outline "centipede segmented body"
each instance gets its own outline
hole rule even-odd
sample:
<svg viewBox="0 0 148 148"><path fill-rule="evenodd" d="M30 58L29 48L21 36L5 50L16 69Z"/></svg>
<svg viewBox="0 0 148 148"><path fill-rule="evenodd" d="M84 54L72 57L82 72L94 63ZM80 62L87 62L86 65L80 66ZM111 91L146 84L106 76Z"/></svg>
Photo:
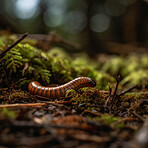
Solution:
<svg viewBox="0 0 148 148"><path fill-rule="evenodd" d="M96 86L96 82L91 79L92 78L86 77L79 77L63 85L56 87L46 87L42 86L39 82L35 81L30 82L28 86L28 89L31 94L47 98L57 98L64 97L66 93L66 91L71 89L78 90L79 88L86 87L94 87Z"/></svg>

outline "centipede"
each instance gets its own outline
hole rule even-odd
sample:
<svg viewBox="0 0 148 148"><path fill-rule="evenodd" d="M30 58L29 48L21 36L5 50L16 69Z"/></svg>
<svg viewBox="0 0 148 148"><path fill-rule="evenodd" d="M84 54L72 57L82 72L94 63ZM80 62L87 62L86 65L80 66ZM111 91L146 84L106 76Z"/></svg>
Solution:
<svg viewBox="0 0 148 148"><path fill-rule="evenodd" d="M42 86L39 82L35 81L30 82L28 86L28 89L31 94L34 95L45 98L49 98L51 99L64 97L65 96L67 91L71 89L77 90L84 87L94 87L96 86L96 82L90 78L88 77L79 77L65 84L55 87L48 87Z"/></svg>

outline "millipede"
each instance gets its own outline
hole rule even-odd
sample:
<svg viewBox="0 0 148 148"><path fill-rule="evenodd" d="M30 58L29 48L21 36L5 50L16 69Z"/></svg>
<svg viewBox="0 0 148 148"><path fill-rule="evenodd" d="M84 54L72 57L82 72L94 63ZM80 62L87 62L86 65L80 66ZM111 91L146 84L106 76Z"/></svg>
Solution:
<svg viewBox="0 0 148 148"><path fill-rule="evenodd" d="M79 88L88 87L94 87L96 86L96 82L90 78L88 77L79 77L65 84L55 87L46 87L42 86L39 82L35 81L30 82L28 86L28 89L31 94L41 97L49 98L54 99L52 98L57 98L64 97L66 93L66 91L71 89L78 90Z"/></svg>

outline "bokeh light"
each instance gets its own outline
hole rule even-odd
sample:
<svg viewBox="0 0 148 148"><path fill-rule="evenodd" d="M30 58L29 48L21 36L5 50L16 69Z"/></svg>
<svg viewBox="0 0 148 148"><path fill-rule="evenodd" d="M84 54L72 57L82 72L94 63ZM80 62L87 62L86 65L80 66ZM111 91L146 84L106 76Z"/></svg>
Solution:
<svg viewBox="0 0 148 148"><path fill-rule="evenodd" d="M40 10L38 6L39 4L39 0L17 0L15 4L15 12L17 17L21 19L28 19L32 17L33 17L38 14Z"/></svg>
<svg viewBox="0 0 148 148"><path fill-rule="evenodd" d="M46 11L44 14L44 18L43 18L46 25L50 27L56 27L62 25L64 17L63 18L63 14L55 14L50 11Z"/></svg>
<svg viewBox="0 0 148 148"><path fill-rule="evenodd" d="M102 32L106 31L109 27L110 23L110 17L105 14L101 13L99 14L97 14L92 17L90 22L90 26L92 30L92 31L101 33Z"/></svg>
<svg viewBox="0 0 148 148"><path fill-rule="evenodd" d="M62 14L66 11L67 7L67 3L66 0L46 0L46 5L48 9L48 11L49 11L53 14L58 15L62 13Z"/></svg>
<svg viewBox="0 0 148 148"><path fill-rule="evenodd" d="M86 25L86 16L84 12L79 10L73 10L75 11L70 11L66 14L65 19L65 25L64 27L67 32L74 33L78 33L84 29Z"/></svg>
<svg viewBox="0 0 148 148"><path fill-rule="evenodd" d="M95 38L99 37L99 39L114 40L125 42L125 35L129 33L124 32L129 29L130 31L130 21L137 25L132 29L138 29L137 34L140 34L140 40L143 41L147 40L146 36L147 36L147 28L147 8L146 1L128 0L111 0L89 1L83 0L79 1L71 0L0 0L0 15L1 29L8 29L10 25L10 30L17 33L29 32L30 33L47 33L53 30L61 34L65 37L71 40L75 39L78 40L83 40L83 36L89 39L88 35L95 35L94 39ZM125 21L127 24L126 28L127 29L123 28ZM138 20L143 20L143 22L138 24L137 23ZM133 36L133 40L135 39Z"/></svg>
<svg viewBox="0 0 148 148"><path fill-rule="evenodd" d="M44 14L43 18L46 25L50 27L57 27L63 24L64 17L67 7L67 5L66 0L53 0L55 1L51 0L46 1L47 3L47 9Z"/></svg>

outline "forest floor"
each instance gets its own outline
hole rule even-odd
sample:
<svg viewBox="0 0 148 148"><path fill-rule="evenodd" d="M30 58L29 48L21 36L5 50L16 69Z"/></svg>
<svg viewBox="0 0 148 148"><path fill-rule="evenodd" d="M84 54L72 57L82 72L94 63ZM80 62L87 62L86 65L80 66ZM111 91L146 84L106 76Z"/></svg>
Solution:
<svg viewBox="0 0 148 148"><path fill-rule="evenodd" d="M145 54L140 56L135 54L133 55L123 57L120 55L112 55L102 54L95 57L95 60L87 57L84 61L84 55L77 57L72 61L67 53L59 51L53 52L50 51L50 56L52 55L59 54L66 57L70 61L65 61L57 56L48 58L47 57L44 52L41 52L30 46L36 46L36 42L26 40L24 43L17 45L16 49L9 49L3 56L1 55L0 80L0 147L4 148L7 147L37 147L35 148L43 147L60 148L58 147L69 148L107 148L116 148L120 147L125 148L146 148L148 144L148 70L147 55ZM32 80L36 79L47 85L50 81L50 84L63 84L81 75L94 78L97 83L97 86L93 88L88 87L77 90L69 90L64 97L52 99L45 99L32 95L28 91L27 86ZM9 40L10 45L17 39L12 37L0 38L0 49L1 53L6 49ZM123 61L128 61L126 66ZM90 68L87 64L88 60L90 64ZM139 69L139 61L141 61L141 65ZM27 45L21 46L27 42ZM41 42L40 49L43 46ZM96 61L100 63L95 65ZM20 56L24 57L21 60ZM131 66L128 62L131 61Z"/></svg>

